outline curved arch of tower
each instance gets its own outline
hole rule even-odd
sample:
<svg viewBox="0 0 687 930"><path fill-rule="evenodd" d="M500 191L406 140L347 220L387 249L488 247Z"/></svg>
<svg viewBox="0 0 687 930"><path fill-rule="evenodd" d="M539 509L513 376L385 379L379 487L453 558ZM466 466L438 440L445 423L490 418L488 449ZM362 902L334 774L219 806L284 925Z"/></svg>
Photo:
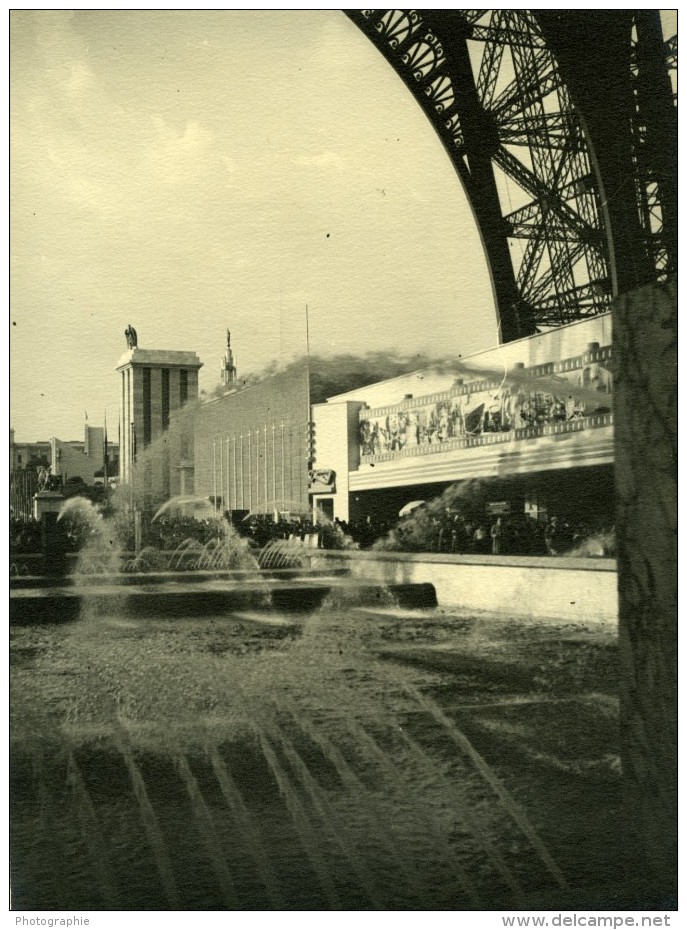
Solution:
<svg viewBox="0 0 687 930"><path fill-rule="evenodd" d="M659 10L370 10L346 11L400 76L436 130L467 192L489 263L502 341L506 342L612 309L614 381L614 466L607 492L614 504L618 551L620 725L627 821L657 901L676 901L677 821L677 119L672 73L677 65L677 37L664 37Z"/></svg>
<svg viewBox="0 0 687 930"><path fill-rule="evenodd" d="M663 41L658 11L398 10L344 11L381 52L407 86L437 132L468 195L490 267L502 341L508 341L605 311L615 295L666 277L676 269L676 118L669 71L676 63L676 40Z"/></svg>

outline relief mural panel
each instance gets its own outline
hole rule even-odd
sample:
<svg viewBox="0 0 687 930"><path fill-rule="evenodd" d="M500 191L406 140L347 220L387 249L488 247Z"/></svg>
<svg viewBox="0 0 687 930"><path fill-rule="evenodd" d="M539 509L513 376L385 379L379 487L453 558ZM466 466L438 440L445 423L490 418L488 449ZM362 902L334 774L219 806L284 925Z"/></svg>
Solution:
<svg viewBox="0 0 687 930"><path fill-rule="evenodd" d="M420 453L464 445L473 444L481 437L486 441L499 435L505 440L519 438L517 430L526 430L528 438L539 428L576 421L609 412L613 381L609 348L590 358L580 358L527 371L522 369L502 381L478 381L455 388L451 391L382 408L361 410L359 430L360 454L366 459L403 451L408 456L415 448ZM537 379L542 381L541 390L536 387Z"/></svg>

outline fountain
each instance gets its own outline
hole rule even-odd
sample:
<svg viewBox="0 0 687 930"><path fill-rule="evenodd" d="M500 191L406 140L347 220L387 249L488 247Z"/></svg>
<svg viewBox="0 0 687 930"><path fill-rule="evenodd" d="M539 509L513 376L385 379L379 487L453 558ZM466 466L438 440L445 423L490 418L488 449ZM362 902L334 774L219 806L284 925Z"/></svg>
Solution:
<svg viewBox="0 0 687 930"><path fill-rule="evenodd" d="M126 553L127 528L120 512L106 520L92 503L79 497L66 501L58 518L67 528L68 535L81 546L73 573L60 580L17 576L12 579L11 622L46 622L75 619L83 609L95 616L113 610L147 618L208 614L237 609L276 609L296 612L319 607L333 589L348 589L346 568L311 569L303 560L304 548L296 541L283 540L271 542L262 550L255 550L225 519L213 512L207 517L207 501L187 497L168 502L156 514L151 524L164 542L172 538L172 550L149 545L133 556ZM429 605L437 602L431 585L398 585L391 588L402 601L412 597ZM198 529L180 541L170 536L165 518L179 511L188 513L186 530ZM380 585L356 587L357 598L379 599Z"/></svg>
<svg viewBox="0 0 687 930"><path fill-rule="evenodd" d="M151 546L125 558L118 525L77 499L60 516L80 528L84 541L75 576L39 589L34 579L16 578L12 604L11 839L13 906L18 909L149 910L452 910L557 907L632 907L643 887L620 816L616 723L615 638L612 628L574 629L564 623L533 624L439 609L428 586L418 586L421 610L403 610L403 586L357 585L344 575L306 570L303 547L282 539L254 554L225 521L215 520L210 540L182 539L166 555ZM202 514L188 499L183 506Z"/></svg>
<svg viewBox="0 0 687 930"><path fill-rule="evenodd" d="M628 849L618 829L618 758L606 755L614 740L613 664L616 646L611 630L585 634L577 644L566 627L518 630L515 623L432 610L404 611L388 590L369 598L346 578L330 579L321 607L301 600L287 612L268 605L183 601L186 586L236 585L239 572L216 570L166 573L119 575L120 600L108 594L94 613L82 597L80 615L67 625L48 615L42 624L15 622L11 628L12 688L12 878L14 907L31 909L282 910L490 909L547 906L609 906L609 894L638 881L627 862ZM276 564L289 553L280 545L242 578L297 569ZM177 607L148 620L160 590L171 591ZM578 660L562 669L556 658L564 636ZM79 591L100 586L100 575L78 575ZM112 537L88 531L92 548ZM137 614L133 590L143 590Z"/></svg>
<svg viewBox="0 0 687 930"><path fill-rule="evenodd" d="M121 552L118 528L114 521L106 521L102 514L91 501L81 497L67 499L62 506L57 519L68 526L68 535L79 547L77 574L113 574L120 570Z"/></svg>
<svg viewBox="0 0 687 930"><path fill-rule="evenodd" d="M517 630L512 622L426 610L412 614L394 607L336 606L335 600L305 614L272 614L240 610L157 619L154 624L118 608L63 624L12 626L12 870L14 907L44 909L452 909L532 907L555 901L581 907L595 896L597 907L627 865L615 826L618 781L615 760L604 757L615 737L609 674L616 652L611 630L571 646L579 660L563 671L554 656L566 627ZM507 656L498 646L506 634L512 646Z"/></svg>

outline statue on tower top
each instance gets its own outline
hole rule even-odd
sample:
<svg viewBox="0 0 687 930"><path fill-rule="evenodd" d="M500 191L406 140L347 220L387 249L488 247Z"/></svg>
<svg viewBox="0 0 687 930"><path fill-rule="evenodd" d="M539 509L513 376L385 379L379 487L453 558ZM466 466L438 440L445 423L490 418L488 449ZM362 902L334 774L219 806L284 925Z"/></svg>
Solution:
<svg viewBox="0 0 687 930"><path fill-rule="evenodd" d="M222 383L226 386L230 386L234 384L236 380L237 372L234 362L233 353L231 349L231 337L230 330L226 329L227 341L226 350L221 373Z"/></svg>
<svg viewBox="0 0 687 930"><path fill-rule="evenodd" d="M137 335L136 331L133 326L129 323L125 331L125 335L127 342L128 348L137 348Z"/></svg>

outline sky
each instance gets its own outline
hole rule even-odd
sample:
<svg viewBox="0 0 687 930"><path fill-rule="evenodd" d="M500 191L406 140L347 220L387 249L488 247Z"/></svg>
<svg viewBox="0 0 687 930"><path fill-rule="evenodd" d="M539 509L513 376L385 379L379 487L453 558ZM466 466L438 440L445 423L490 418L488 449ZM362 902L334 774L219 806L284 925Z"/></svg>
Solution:
<svg viewBox="0 0 687 930"><path fill-rule="evenodd" d="M240 378L305 352L305 305L312 354L388 352L463 356L497 344L498 336L489 273L474 220L460 182L429 122L388 63L341 11L14 11L10 15L10 232L10 422L19 441L81 438L86 414L91 425L101 425L106 413L111 437L118 417L117 362L126 349L124 331L131 322L142 348L196 351L201 360L200 390L217 386L228 327Z"/></svg>
<svg viewBox="0 0 687 930"><path fill-rule="evenodd" d="M84 418L113 432L118 419L116 363L127 348L123 330L132 323L141 348L195 350L202 361L200 389L210 391L218 382L228 327L240 377L305 352L305 310L308 306L310 349L315 354L385 350L400 353L467 354L498 342L491 286L481 244L462 187L436 135L408 91L375 48L340 11L101 11L19 11L11 13L11 422L18 441L82 437Z"/></svg>

